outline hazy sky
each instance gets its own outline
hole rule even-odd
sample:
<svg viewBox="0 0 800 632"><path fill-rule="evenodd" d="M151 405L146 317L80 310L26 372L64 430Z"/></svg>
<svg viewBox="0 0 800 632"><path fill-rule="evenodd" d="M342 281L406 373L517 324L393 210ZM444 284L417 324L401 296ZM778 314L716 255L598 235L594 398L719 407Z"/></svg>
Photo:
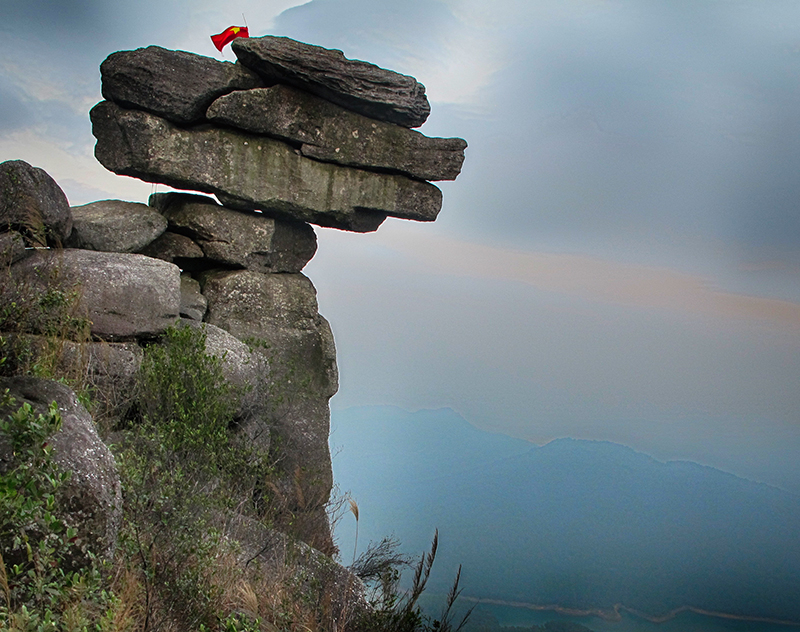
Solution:
<svg viewBox="0 0 800 632"><path fill-rule="evenodd" d="M145 201L152 186L108 173L93 159L88 109L100 99L99 64L113 51L155 44L219 57L208 36L246 18L252 35L288 35L413 75L426 85L433 111L423 133L464 137L469 143L463 174L453 183L443 183L444 209L435 225L388 220L375 235L355 235L319 229L320 249L306 271L318 288L322 313L331 321L338 347L342 386L332 405L391 404L408 409L451 406L475 425L542 443L560 436L609 439L661 457L693 459L744 475L800 489L800 232L800 4L793 0L392 0L345 0L212 2L208 0L5 0L0 36L0 160L22 158L49 171L75 205L109 197Z"/></svg>

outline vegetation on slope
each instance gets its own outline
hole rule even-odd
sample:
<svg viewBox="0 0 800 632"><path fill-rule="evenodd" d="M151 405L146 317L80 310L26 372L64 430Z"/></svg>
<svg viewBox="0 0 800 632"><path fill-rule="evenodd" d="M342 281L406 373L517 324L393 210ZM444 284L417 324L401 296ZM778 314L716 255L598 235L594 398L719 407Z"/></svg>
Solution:
<svg viewBox="0 0 800 632"><path fill-rule="evenodd" d="M224 536L224 518L236 515L268 530L278 501L271 497L272 457L236 439L231 431L237 394L223 376L219 359L206 353L203 330L177 326L167 331L160 341L147 347L128 415L102 429L116 457L122 481L124 517L113 562L89 553L88 562L74 569L70 549L81 544L58 517L57 491L71 473L57 470L48 438L61 426L56 407L41 416L28 405L17 407L6 393L1 405L0 439L12 442L13 463L0 477L0 628L14 632L199 630L232 632L397 631L451 631L450 609L458 594L458 576L441 619L431 621L417 606L436 555L437 540L415 567L411 591L403 595L398 588L400 569L412 562L393 554L393 548L372 548L354 564L348 587L326 584L319 572L310 576L295 543L287 539L283 567L266 571L257 564L241 564L239 543ZM53 286L45 295L32 296L5 277L0 285L0 332L0 368L5 375L34 375L67 382L91 411L94 393L82 374L63 371L63 339L88 342L88 327L76 310L80 289ZM360 574L371 588L368 607L356 587L361 585ZM31 333L44 339L31 345Z"/></svg>

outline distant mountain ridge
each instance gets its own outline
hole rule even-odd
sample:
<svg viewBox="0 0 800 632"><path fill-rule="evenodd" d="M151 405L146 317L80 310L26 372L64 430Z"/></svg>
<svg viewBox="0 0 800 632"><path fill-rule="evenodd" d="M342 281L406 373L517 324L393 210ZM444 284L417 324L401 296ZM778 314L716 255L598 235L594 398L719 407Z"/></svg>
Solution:
<svg viewBox="0 0 800 632"><path fill-rule="evenodd" d="M682 606L734 614L800 621L800 537L800 496L695 463L675 461L664 463L624 446L607 442L559 439L539 447L518 439L477 430L451 410L408 412L385 406L334 411L332 445L342 447L334 460L335 479L342 489L350 490L361 506L360 542L380 538L393 530L409 551L422 551L436 526L442 535L437 586L444 587L458 563L463 563L465 595L540 604L553 603L572 608L612 608L617 602L657 617ZM338 530L344 551L351 525L344 521Z"/></svg>

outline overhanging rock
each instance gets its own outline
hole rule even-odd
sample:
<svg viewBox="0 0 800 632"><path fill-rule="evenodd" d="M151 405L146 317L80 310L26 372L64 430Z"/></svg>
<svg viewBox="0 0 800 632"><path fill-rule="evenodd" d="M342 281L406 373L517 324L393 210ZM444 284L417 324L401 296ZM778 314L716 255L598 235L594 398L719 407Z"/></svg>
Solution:
<svg viewBox="0 0 800 632"><path fill-rule="evenodd" d="M430 138L416 131L392 123L376 120L348 110L307 92L284 85L276 85L268 88L236 91L218 98L207 111L207 118L217 123L229 125L249 132L267 135L299 145L302 155L324 161L363 168L399 172L421 180L454 180L460 172L464 159L465 140L458 138Z"/></svg>
<svg viewBox="0 0 800 632"><path fill-rule="evenodd" d="M387 215L420 221L434 221L441 208L441 191L433 185L398 175L375 173L312 160L297 154L290 146L275 140L213 127L179 128L164 119L143 111L123 109L109 102L101 102L91 110L94 135L99 139L94 154L105 167L116 173L175 187L225 195L234 200L237 206L263 210L276 215L326 226L359 232L368 232L376 229Z"/></svg>

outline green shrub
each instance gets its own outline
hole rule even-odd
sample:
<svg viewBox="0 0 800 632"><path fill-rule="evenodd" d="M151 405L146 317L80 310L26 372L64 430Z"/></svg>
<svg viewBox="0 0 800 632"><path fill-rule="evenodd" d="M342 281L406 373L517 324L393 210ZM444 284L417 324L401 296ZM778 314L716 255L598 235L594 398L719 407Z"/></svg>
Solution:
<svg viewBox="0 0 800 632"><path fill-rule="evenodd" d="M130 566L138 575L144 589L145 629L155 629L170 619L197 630L200 625L217 626L220 609L220 591L210 570L215 568L212 558L219 552L221 544L217 526L228 511L254 512L254 492L270 474L265 460L248 446L236 442L231 431L238 394L224 378L220 359L205 353L206 333L202 330L179 326L168 329L159 343L147 346L139 375L136 397L138 416L126 429L118 456L123 485L125 523L121 539Z"/></svg>
<svg viewBox="0 0 800 632"><path fill-rule="evenodd" d="M77 537L74 529L66 527L56 513L56 496L59 489L70 476L69 472L60 471L53 460L50 437L62 427L56 403L52 404L46 414L36 414L29 403L0 418L0 435L12 455L12 460L7 470L0 475L0 601L0 628L15 631L42 631L81 630L91 623L100 621L110 604L109 596L102 592L99 568L90 553L91 564L78 570L70 568ZM12 410L14 402L7 389L0 403L0 410Z"/></svg>

